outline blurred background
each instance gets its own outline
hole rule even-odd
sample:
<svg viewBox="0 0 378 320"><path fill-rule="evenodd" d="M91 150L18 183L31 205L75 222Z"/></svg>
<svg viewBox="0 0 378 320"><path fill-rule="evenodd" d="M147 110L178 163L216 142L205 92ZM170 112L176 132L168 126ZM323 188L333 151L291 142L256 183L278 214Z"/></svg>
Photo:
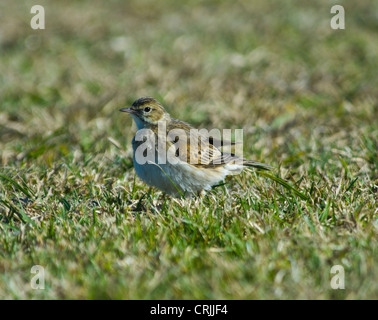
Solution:
<svg viewBox="0 0 378 320"><path fill-rule="evenodd" d="M183 4L176 1L38 1L45 9L45 30L33 30L30 26L32 1L2 1L0 5L0 162L3 166L29 157L48 165L69 154L104 152L111 147L106 138L111 136L125 148L129 147L131 120L118 113L118 109L142 96L153 96L166 106L172 115L200 127L244 128L248 144L246 152L255 153L257 158L268 158L274 154L283 162L288 157L284 145L293 140L306 139L302 150L311 153L310 141L324 145L324 135L349 148L351 141L364 134L377 118L377 3L373 1L343 1L346 18L346 30L333 30L330 26L332 1L317 1L312 4L301 1L188 1Z"/></svg>

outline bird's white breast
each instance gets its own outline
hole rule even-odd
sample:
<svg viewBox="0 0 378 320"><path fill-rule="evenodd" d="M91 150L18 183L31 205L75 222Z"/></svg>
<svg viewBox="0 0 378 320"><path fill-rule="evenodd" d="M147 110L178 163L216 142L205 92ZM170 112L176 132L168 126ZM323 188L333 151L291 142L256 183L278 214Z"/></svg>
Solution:
<svg viewBox="0 0 378 320"><path fill-rule="evenodd" d="M179 196L180 193L186 195L201 192L203 189L208 190L214 185L223 180L227 174L229 174L228 170L221 167L214 169L207 168L207 169L197 167L179 160L176 164L172 164L167 161L166 163L159 163L159 154L155 147L155 138L150 137L144 143L144 148L150 149L154 150L154 160L143 163L142 164L136 156L136 149L141 145L133 139L134 159L133 157L135 170L138 176L146 183L174 196ZM160 157L162 160L164 157Z"/></svg>

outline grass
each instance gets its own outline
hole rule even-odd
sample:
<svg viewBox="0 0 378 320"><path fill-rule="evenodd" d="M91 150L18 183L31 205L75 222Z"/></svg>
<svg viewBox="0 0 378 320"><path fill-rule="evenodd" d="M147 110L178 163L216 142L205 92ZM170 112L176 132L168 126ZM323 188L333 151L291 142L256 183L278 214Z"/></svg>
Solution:
<svg viewBox="0 0 378 320"><path fill-rule="evenodd" d="M0 8L0 299L378 299L377 208L378 168L377 40L376 1L343 1L346 14L346 30L332 30L329 25L331 4L327 1L311 4L295 1L256 1L253 5L248 1L190 1L185 4L174 2L127 1L94 2L90 1L39 2L46 10L46 30L33 30L29 27L31 2L2 1ZM145 95L153 96L166 105L172 115L201 128L244 128L244 156L274 166L274 176L282 178L309 197L307 201L268 178L253 172L246 172L229 180L199 199L175 200L149 188L135 177L132 162L131 140L135 131L130 118L119 113L118 109ZM30 286L32 265L45 267L45 290L35 290ZM345 268L345 290L333 290L330 284L334 264Z"/></svg>

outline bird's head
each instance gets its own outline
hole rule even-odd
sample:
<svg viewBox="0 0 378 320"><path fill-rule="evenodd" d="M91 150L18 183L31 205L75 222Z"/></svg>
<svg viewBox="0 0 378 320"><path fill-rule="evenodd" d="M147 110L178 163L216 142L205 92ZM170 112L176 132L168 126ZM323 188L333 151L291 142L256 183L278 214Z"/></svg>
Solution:
<svg viewBox="0 0 378 320"><path fill-rule="evenodd" d="M126 112L130 114L133 118L137 124L138 130L144 128L148 127L152 125L157 125L159 121L163 120L168 121L170 118L169 114L165 111L164 107L155 99L150 97L144 97L140 98L133 102L132 106L128 108L123 108L119 110L122 112Z"/></svg>

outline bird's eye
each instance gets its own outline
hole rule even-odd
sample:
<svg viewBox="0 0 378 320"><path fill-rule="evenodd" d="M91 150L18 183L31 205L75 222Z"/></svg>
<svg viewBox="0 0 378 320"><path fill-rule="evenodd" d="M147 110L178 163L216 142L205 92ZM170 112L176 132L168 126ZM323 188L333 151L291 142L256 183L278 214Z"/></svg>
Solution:
<svg viewBox="0 0 378 320"><path fill-rule="evenodd" d="M151 108L150 107L146 107L145 109L144 107L144 112L148 112L147 113L151 111Z"/></svg>

